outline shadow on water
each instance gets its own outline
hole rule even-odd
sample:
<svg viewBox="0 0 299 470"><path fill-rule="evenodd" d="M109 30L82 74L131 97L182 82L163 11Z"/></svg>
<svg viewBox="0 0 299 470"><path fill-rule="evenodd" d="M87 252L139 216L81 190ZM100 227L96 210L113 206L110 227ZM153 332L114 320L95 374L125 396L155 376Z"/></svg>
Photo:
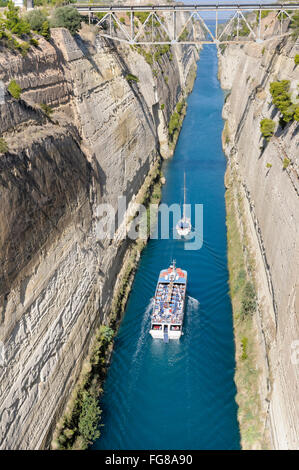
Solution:
<svg viewBox="0 0 299 470"><path fill-rule="evenodd" d="M124 317L115 341L115 347L101 402L103 410L101 436L94 445L93 449L240 449L240 442L235 397L234 370L235 366L232 315L228 286L224 192L224 175L226 163L221 146L223 94L217 79L217 55L214 46L207 46L202 50L194 89L188 100L188 110L173 159L165 164L166 184L163 188L162 202L169 204L182 202L183 192L183 173L186 172L187 190L187 203L203 203L204 217L203 231L205 243L199 251L185 251L183 243L177 240L150 240L142 255ZM149 333L151 306L159 271L168 266L172 257L176 258L178 266L188 271L188 296L184 325L184 334L180 341L171 341L167 344L151 338Z"/></svg>

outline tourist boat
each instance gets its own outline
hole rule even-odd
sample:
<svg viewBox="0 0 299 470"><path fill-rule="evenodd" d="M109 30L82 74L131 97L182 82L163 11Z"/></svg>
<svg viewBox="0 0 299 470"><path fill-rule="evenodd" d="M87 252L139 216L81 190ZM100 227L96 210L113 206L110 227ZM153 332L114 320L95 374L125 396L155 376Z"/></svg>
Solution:
<svg viewBox="0 0 299 470"><path fill-rule="evenodd" d="M183 216L178 222L176 225L176 230L179 237L185 237L190 233L191 229L191 223L190 219L186 217L186 210L185 212L186 206L186 191L185 176L185 172L184 174L184 197L183 212Z"/></svg>
<svg viewBox="0 0 299 470"><path fill-rule="evenodd" d="M165 343L170 339L180 339L182 332L187 283L187 272L177 267L174 260L168 269L161 270L158 281L155 294L152 314L151 319L151 326L150 333L153 338L163 339Z"/></svg>

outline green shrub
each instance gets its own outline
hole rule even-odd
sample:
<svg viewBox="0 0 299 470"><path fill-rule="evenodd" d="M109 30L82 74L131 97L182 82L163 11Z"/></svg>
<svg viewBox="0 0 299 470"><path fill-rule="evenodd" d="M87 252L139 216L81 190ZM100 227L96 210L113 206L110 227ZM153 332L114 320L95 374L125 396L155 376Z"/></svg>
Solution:
<svg viewBox="0 0 299 470"><path fill-rule="evenodd" d="M30 25L31 29L36 32L41 33L43 23L47 20L47 17L41 9L36 9L29 11L26 16L27 21Z"/></svg>
<svg viewBox="0 0 299 470"><path fill-rule="evenodd" d="M50 31L50 25L48 21L44 21L43 25L42 23L41 35L47 40L49 40L51 36Z"/></svg>
<svg viewBox="0 0 299 470"><path fill-rule="evenodd" d="M270 10L262 10L261 13L261 19L262 19L268 16L270 12ZM258 10L256 13L256 20L258 23L259 19L260 14Z"/></svg>
<svg viewBox="0 0 299 470"><path fill-rule="evenodd" d="M146 20L149 14L149 12L135 12L134 16L143 24ZM149 21L151 21L150 19Z"/></svg>
<svg viewBox="0 0 299 470"><path fill-rule="evenodd" d="M125 18L124 17L120 17L119 21L123 24L125 24Z"/></svg>
<svg viewBox="0 0 299 470"><path fill-rule="evenodd" d="M296 54L294 58L294 62L296 66L299 64L299 54Z"/></svg>
<svg viewBox="0 0 299 470"><path fill-rule="evenodd" d="M243 337L241 341L242 353L241 359L244 360L246 360L248 357L247 349L248 343L248 339L247 337Z"/></svg>
<svg viewBox="0 0 299 470"><path fill-rule="evenodd" d="M185 27L178 39L180 41L186 41L186 40L188 37L188 32L186 28Z"/></svg>
<svg viewBox="0 0 299 470"><path fill-rule="evenodd" d="M138 45L136 47L135 45L135 50L144 57L146 61L149 65L153 65L153 57L151 53L146 51L143 46Z"/></svg>
<svg viewBox="0 0 299 470"><path fill-rule="evenodd" d="M125 78L126 78L126 79L129 83L132 82L138 82L139 80L140 79L136 76L132 74L127 74Z"/></svg>
<svg viewBox="0 0 299 470"><path fill-rule="evenodd" d="M239 30L239 35L240 37L247 36L249 35L250 31L250 30L246 24L244 24L246 23L242 24L242 26ZM235 38L236 37L238 33L237 34L237 30L234 30L232 34Z"/></svg>
<svg viewBox="0 0 299 470"><path fill-rule="evenodd" d="M79 12L72 6L63 6L55 9L51 20L51 27L63 27L69 30L72 35L74 35L80 30L82 18Z"/></svg>
<svg viewBox="0 0 299 470"><path fill-rule="evenodd" d="M160 107L162 111L163 109L164 111L165 105L163 102Z"/></svg>
<svg viewBox="0 0 299 470"><path fill-rule="evenodd" d="M179 129L180 125L180 117L178 113L176 112L174 112L171 116L169 123L168 129L169 133L169 136L172 137L175 131L175 130Z"/></svg>
<svg viewBox="0 0 299 470"><path fill-rule="evenodd" d="M266 166L266 168L270 169L272 166L272 164L271 163L267 163Z"/></svg>
<svg viewBox="0 0 299 470"><path fill-rule="evenodd" d="M177 111L180 115L183 109L185 104L185 100L183 98L183 100L177 103L176 108Z"/></svg>
<svg viewBox="0 0 299 470"><path fill-rule="evenodd" d="M42 103L40 105L41 108L48 117L52 116L53 110L49 105Z"/></svg>
<svg viewBox="0 0 299 470"><path fill-rule="evenodd" d="M103 340L109 344L112 340L114 336L114 330L111 328L105 325L101 325L101 326L99 330L99 336L101 337L101 341Z"/></svg>
<svg viewBox="0 0 299 470"><path fill-rule="evenodd" d="M294 120L299 121L299 105L297 105L295 109L294 116Z"/></svg>
<svg viewBox="0 0 299 470"><path fill-rule="evenodd" d="M294 117L295 108L293 104L289 93L290 85L290 80L283 80L279 81L270 83L270 92L272 96L273 102L277 108L281 111L283 122L287 122L291 121Z"/></svg>
<svg viewBox="0 0 299 470"><path fill-rule="evenodd" d="M23 56L25 56L28 52L30 48L30 44L27 42L22 42L20 45L20 49Z"/></svg>
<svg viewBox="0 0 299 470"><path fill-rule="evenodd" d="M22 91L21 87L19 86L15 80L12 80L9 84L7 88L12 97L16 98L14 99L19 99Z"/></svg>
<svg viewBox="0 0 299 470"><path fill-rule="evenodd" d="M101 435L98 429L98 425L101 414L101 412L98 401L95 397L91 395L87 392L83 392L82 405L80 417L79 422L79 431L84 440L87 445L91 443Z"/></svg>
<svg viewBox="0 0 299 470"><path fill-rule="evenodd" d="M104 17L106 13L97 12L96 14L95 12L95 16L100 20Z"/></svg>
<svg viewBox="0 0 299 470"><path fill-rule="evenodd" d="M290 26L293 30L292 36L296 39L298 37L299 33L299 13L298 11L292 16L292 20Z"/></svg>
<svg viewBox="0 0 299 470"><path fill-rule="evenodd" d="M147 63L150 65L153 65L153 57L151 53L145 51L145 53L143 54Z"/></svg>
<svg viewBox="0 0 299 470"><path fill-rule="evenodd" d="M244 287L242 292L241 307L241 316L244 317L246 316L254 313L256 309L257 304L256 300L256 296L255 289L253 285L250 281L247 281Z"/></svg>
<svg viewBox="0 0 299 470"><path fill-rule="evenodd" d="M290 162L290 161L286 156L283 161L283 170L284 170L289 166Z"/></svg>
<svg viewBox="0 0 299 470"><path fill-rule="evenodd" d="M33 47L38 47L39 45L39 44L38 40L34 38L30 38L30 45L35 46Z"/></svg>
<svg viewBox="0 0 299 470"><path fill-rule="evenodd" d="M12 32L12 33L17 35L21 37L22 35L31 33L30 32L30 27L29 23L21 18L20 19L19 12L19 8L14 5L14 3L10 0L7 6L7 10L5 10L5 15L7 19L6 22L6 28Z"/></svg>
<svg viewBox="0 0 299 470"><path fill-rule="evenodd" d="M6 142L3 138L0 138L0 153L4 153L8 151L8 146Z"/></svg>
<svg viewBox="0 0 299 470"><path fill-rule="evenodd" d="M260 121L260 129L263 136L264 137L268 140L271 138L274 133L275 129L275 123L273 120L266 118Z"/></svg>

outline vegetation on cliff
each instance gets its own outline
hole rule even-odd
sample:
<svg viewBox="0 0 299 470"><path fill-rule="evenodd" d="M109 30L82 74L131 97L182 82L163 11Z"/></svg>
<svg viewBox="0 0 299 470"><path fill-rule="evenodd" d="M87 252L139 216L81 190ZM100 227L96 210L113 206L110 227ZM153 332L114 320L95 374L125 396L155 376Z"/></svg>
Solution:
<svg viewBox="0 0 299 470"><path fill-rule="evenodd" d="M282 80L280 81L272 82L270 85L270 91L272 98L273 103L279 110L281 114L279 124L283 127L289 122L294 120L299 121L299 104L292 102L290 91L290 80ZM272 119L265 118L260 121L260 129L263 136L268 140L272 137L275 131L276 125Z"/></svg>
<svg viewBox="0 0 299 470"><path fill-rule="evenodd" d="M226 196L228 255L229 283L233 310L236 351L236 364L235 381L237 386L238 420L240 425L241 443L243 449L255 449L259 447L264 450L269 447L269 438L267 430L264 428L259 393L259 371L257 365L258 351L256 334L253 317L258 307L256 291L255 262L249 243L244 204L239 182L232 168L226 176L227 187Z"/></svg>
<svg viewBox="0 0 299 470"><path fill-rule="evenodd" d="M7 3L7 7L4 11L4 17L0 12L0 39L3 45L21 52L24 56L32 46L38 47L38 40L33 37L33 33L38 34L49 40L50 38L50 27L63 27L67 29L74 35L80 30L82 21L86 18L82 17L75 8L69 5L60 6L52 10L50 14L46 9L35 9L25 14L20 12L20 8L15 6L11 0ZM19 42L16 38L22 38L22 42Z"/></svg>
<svg viewBox="0 0 299 470"><path fill-rule="evenodd" d="M26 18L32 30L38 34L39 34L47 39L51 38L50 37L50 27L49 22L46 15L42 10L38 9L31 11L27 13Z"/></svg>
<svg viewBox="0 0 299 470"><path fill-rule="evenodd" d="M139 78L133 74L127 74L125 78L126 78L126 79L129 83L132 82L139 82Z"/></svg>
<svg viewBox="0 0 299 470"><path fill-rule="evenodd" d="M265 118L261 120L260 125L260 129L263 136L264 137L268 140L271 138L274 133L276 125L274 121L270 119L266 118Z"/></svg>
<svg viewBox="0 0 299 470"><path fill-rule="evenodd" d="M3 138L0 138L0 154L3 153L7 152L8 150L8 146L6 142Z"/></svg>
<svg viewBox="0 0 299 470"><path fill-rule="evenodd" d="M172 114L169 121L169 124L168 128L169 136L172 142L176 142L184 117L186 113L186 109L187 105L185 99L182 99L181 101L177 103L175 111Z"/></svg>
<svg viewBox="0 0 299 470"><path fill-rule="evenodd" d="M68 29L73 36L79 31L81 27L82 17L78 11L74 7L70 6L62 6L64 7L59 7L54 10L50 23L51 27L64 27Z"/></svg>
<svg viewBox="0 0 299 470"><path fill-rule="evenodd" d="M58 426L55 438L54 448L59 449L86 449L94 440L100 436L99 428L99 421L101 412L98 400L100 394L102 390L100 386L105 374L108 360L108 351L114 335L114 330L108 326L102 325L98 330L96 334L94 344L88 360L84 363L80 378L74 391L65 414Z"/></svg>
<svg viewBox="0 0 299 470"><path fill-rule="evenodd" d="M12 97L16 99L19 99L21 94L22 90L18 83L14 80L12 80L9 84L7 88Z"/></svg>
<svg viewBox="0 0 299 470"><path fill-rule="evenodd" d="M32 33L35 31L31 31L31 26L27 18L20 15L19 8L15 6L13 2L9 1L6 8L4 12L5 18L0 12L0 40L2 45L12 50L18 51L22 53L22 55L26 55L29 50L31 46L37 47L38 43L37 39L33 38ZM17 38L21 39L23 41L21 43Z"/></svg>
<svg viewBox="0 0 299 470"><path fill-rule="evenodd" d="M299 12L296 12L292 17L292 19L290 27L291 27L293 31L292 35L295 40L299 35Z"/></svg>
<svg viewBox="0 0 299 470"><path fill-rule="evenodd" d="M292 121L297 115L299 107L299 104L294 104L292 101L291 96L289 92L290 88L290 80L283 80L279 81L270 83L270 91L274 105L279 109L282 115L282 121L286 123Z"/></svg>
<svg viewBox="0 0 299 470"><path fill-rule="evenodd" d="M52 449L86 449L96 439L100 437L100 425L101 411L99 400L102 391L102 387L111 355L113 339L125 309L141 251L146 244L146 240L139 239L132 243L126 255L116 283L109 315L109 324L100 326L96 333L90 353L83 366L79 379L63 416L57 426L52 443ZM151 203L158 203L161 196L161 179L160 160L156 160L136 198L136 202L147 206ZM148 224L148 236L152 227Z"/></svg>

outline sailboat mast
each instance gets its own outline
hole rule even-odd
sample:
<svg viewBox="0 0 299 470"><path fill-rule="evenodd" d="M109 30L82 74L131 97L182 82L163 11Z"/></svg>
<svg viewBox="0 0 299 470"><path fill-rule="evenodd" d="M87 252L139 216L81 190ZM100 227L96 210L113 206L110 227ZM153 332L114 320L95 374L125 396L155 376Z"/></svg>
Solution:
<svg viewBox="0 0 299 470"><path fill-rule="evenodd" d="M185 212L186 196L186 188L185 179L186 181L185 176L185 171L184 173L184 198L183 213L183 218L185 218Z"/></svg>

